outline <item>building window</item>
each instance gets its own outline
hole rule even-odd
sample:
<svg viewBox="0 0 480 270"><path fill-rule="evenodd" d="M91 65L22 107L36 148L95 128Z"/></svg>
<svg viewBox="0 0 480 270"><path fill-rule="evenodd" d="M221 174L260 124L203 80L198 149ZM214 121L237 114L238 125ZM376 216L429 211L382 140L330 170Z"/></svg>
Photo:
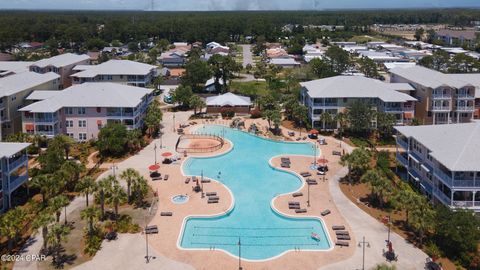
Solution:
<svg viewBox="0 0 480 270"><path fill-rule="evenodd" d="M101 113L101 107L97 107L96 109L97 113Z"/></svg>
<svg viewBox="0 0 480 270"><path fill-rule="evenodd" d="M73 113L73 108L68 107L66 108L65 109L65 114L68 115L72 115Z"/></svg>
<svg viewBox="0 0 480 270"><path fill-rule="evenodd" d="M112 81L113 77L112 75L107 75L107 79L108 81Z"/></svg>
<svg viewBox="0 0 480 270"><path fill-rule="evenodd" d="M79 107L78 109L78 113L79 115L83 115L86 114L86 109L83 107Z"/></svg>
<svg viewBox="0 0 480 270"><path fill-rule="evenodd" d="M87 139L87 134L85 133L79 133L79 137L78 137L80 141L86 141Z"/></svg>
<svg viewBox="0 0 480 270"><path fill-rule="evenodd" d="M74 138L74 134L72 133L67 133L67 136L71 137L69 138Z"/></svg>
<svg viewBox="0 0 480 270"><path fill-rule="evenodd" d="M86 120L79 120L78 122L78 126L81 127L86 127Z"/></svg>
<svg viewBox="0 0 480 270"><path fill-rule="evenodd" d="M73 120L69 120L65 121L65 127L69 128L67 127L73 127Z"/></svg>

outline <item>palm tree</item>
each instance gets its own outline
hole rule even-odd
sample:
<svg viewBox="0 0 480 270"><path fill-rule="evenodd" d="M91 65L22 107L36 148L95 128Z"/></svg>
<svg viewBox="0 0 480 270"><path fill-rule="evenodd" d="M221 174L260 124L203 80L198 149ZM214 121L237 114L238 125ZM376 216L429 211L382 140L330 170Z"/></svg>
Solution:
<svg viewBox="0 0 480 270"><path fill-rule="evenodd" d="M410 217L412 227L417 231L420 246L422 246L425 233L434 228L435 211L431 207L425 197L421 196L411 214L411 219Z"/></svg>
<svg viewBox="0 0 480 270"><path fill-rule="evenodd" d="M69 204L70 202L66 195L59 195L55 197L54 197L49 200L49 206L52 212L55 212L56 216L56 220L57 224L60 220L60 217L62 208L64 208L65 222L65 226L67 223L67 217L66 208Z"/></svg>
<svg viewBox="0 0 480 270"><path fill-rule="evenodd" d="M79 180L80 174L86 170L85 166L83 164L72 161L67 161L61 166L60 170L63 172L67 188L72 188L72 190L75 186L77 181Z"/></svg>
<svg viewBox="0 0 480 270"><path fill-rule="evenodd" d="M8 251L11 251L13 246L13 242L16 241L21 229L23 228L24 223L26 219L26 212L21 208L17 207L8 211L0 217L0 235L6 236L8 241Z"/></svg>
<svg viewBox="0 0 480 270"><path fill-rule="evenodd" d="M144 196L147 194L148 190L148 185L147 180L142 176L140 176L136 178L133 184L132 191L133 194L135 194L136 202L137 206L141 206L143 201Z"/></svg>
<svg viewBox="0 0 480 270"><path fill-rule="evenodd" d="M68 136L61 134L56 136L55 136L52 142L52 144L54 144L64 149L65 153L65 157L67 161L69 158L69 153L72 146L76 143L74 139Z"/></svg>
<svg viewBox="0 0 480 270"><path fill-rule="evenodd" d="M130 204L131 200L131 186L132 184L136 179L140 177L140 176L139 172L132 168L129 168L127 169L121 173L120 177L126 181L127 185L127 191L128 201Z"/></svg>
<svg viewBox="0 0 480 270"><path fill-rule="evenodd" d="M111 190L113 183L116 183L117 181L115 177L111 175L109 175L109 176L98 181L98 187L97 191L99 195L100 204L101 210L101 220L103 221L105 217L105 198L107 193Z"/></svg>
<svg viewBox="0 0 480 270"><path fill-rule="evenodd" d="M369 151L368 151L364 148L357 148L352 151L352 152L342 156L340 162L341 166L348 166L349 172L349 176L352 175L362 175L364 171L368 170L371 166L371 155Z"/></svg>
<svg viewBox="0 0 480 270"><path fill-rule="evenodd" d="M60 248L61 242L63 242L66 238L66 237L70 232L70 228L66 226L58 224L53 224L55 225L51 226L49 234L47 235L47 239L48 243L52 245L55 249L53 255L53 261L54 265L56 263L60 253Z"/></svg>
<svg viewBox="0 0 480 270"><path fill-rule="evenodd" d="M406 215L405 220L405 224L409 225L409 214L415 207L419 199L418 200L419 195L417 195L413 190L412 191L408 185L401 185L400 187L400 191L396 194L395 199L396 203L396 208L400 210L405 210Z"/></svg>
<svg viewBox="0 0 480 270"><path fill-rule="evenodd" d="M339 112L335 115L334 119L338 124L340 128L340 134L344 134L343 133L346 128L348 124L348 115L343 112Z"/></svg>
<svg viewBox="0 0 480 270"><path fill-rule="evenodd" d="M198 114L197 113L197 108L201 113L202 108L205 107L205 103L200 97L196 95L192 95L190 99L190 108L191 106L194 110L194 115Z"/></svg>
<svg viewBox="0 0 480 270"><path fill-rule="evenodd" d="M92 235L94 230L94 222L98 221L98 219L100 216L100 212L98 208L94 207L87 207L86 209L82 210L80 215L82 220L86 220L88 221L89 231L89 235Z"/></svg>
<svg viewBox="0 0 480 270"><path fill-rule="evenodd" d="M321 129L326 130L326 124L328 124L332 122L333 120L333 118L331 114L327 112L323 112L320 116L320 120L323 124L323 128Z"/></svg>
<svg viewBox="0 0 480 270"><path fill-rule="evenodd" d="M44 206L46 206L47 198L48 196L55 187L55 183L53 175L49 174L41 174L32 178L32 180L28 182L33 188L37 188L39 189L42 196L42 202Z"/></svg>
<svg viewBox="0 0 480 270"><path fill-rule="evenodd" d="M118 206L121 204L126 202L128 198L126 193L123 189L119 184L114 184L110 192L108 192L106 200L108 204L113 205L115 210L115 217L117 220L118 216Z"/></svg>
<svg viewBox="0 0 480 270"><path fill-rule="evenodd" d="M33 222L33 229L37 230L41 228L42 232L43 244L43 250L46 250L48 246L48 241L47 237L49 233L49 232L48 228L51 223L55 221L54 217L48 212L45 211L38 214Z"/></svg>
<svg viewBox="0 0 480 270"><path fill-rule="evenodd" d="M389 184L388 179L387 179L383 176L381 172L376 169L375 169L367 171L361 178L361 181L369 184L369 185L371 189L371 194L376 198L379 203L381 208L383 207L384 196L386 192L392 188Z"/></svg>
<svg viewBox="0 0 480 270"><path fill-rule="evenodd" d="M97 187L95 180L91 177L87 176L88 177L84 177L77 185L77 190L81 192L86 198L86 205L88 208L89 204L89 194L93 194L95 191Z"/></svg>

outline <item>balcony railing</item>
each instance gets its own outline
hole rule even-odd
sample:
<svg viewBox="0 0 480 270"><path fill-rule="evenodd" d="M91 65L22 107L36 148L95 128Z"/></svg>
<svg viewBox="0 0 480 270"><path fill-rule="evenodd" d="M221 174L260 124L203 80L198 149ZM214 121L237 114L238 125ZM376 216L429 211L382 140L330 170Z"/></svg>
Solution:
<svg viewBox="0 0 480 270"><path fill-rule="evenodd" d="M435 99L451 99L452 97L452 95L450 94L434 94L436 93L432 94L432 98Z"/></svg>
<svg viewBox="0 0 480 270"><path fill-rule="evenodd" d="M434 195L441 201L446 205L450 205L451 203L451 199L442 192L440 190L434 189L433 192Z"/></svg>
<svg viewBox="0 0 480 270"><path fill-rule="evenodd" d="M22 174L24 175L16 176L11 176L10 178L10 182L9 189L12 190L16 189L17 188L28 180L28 175L26 174Z"/></svg>
<svg viewBox="0 0 480 270"><path fill-rule="evenodd" d="M449 185L450 187L452 184L452 180L451 175L446 174L446 173L439 169L435 169L437 170L434 170L434 175L445 183Z"/></svg>
<svg viewBox="0 0 480 270"><path fill-rule="evenodd" d="M337 107L338 105L338 103L325 103L322 102L318 103L313 103L313 106L320 107Z"/></svg>
<svg viewBox="0 0 480 270"><path fill-rule="evenodd" d="M16 159L17 160L10 161L8 166L10 170L10 172L15 169L22 165L28 161L28 159L26 155L22 155L22 156Z"/></svg>
<svg viewBox="0 0 480 270"><path fill-rule="evenodd" d="M451 109L451 107L449 106L432 106L431 109L433 111L450 111Z"/></svg>
<svg viewBox="0 0 480 270"><path fill-rule="evenodd" d="M459 93L461 94L456 94L456 98L459 99L475 99L475 96L467 93Z"/></svg>
<svg viewBox="0 0 480 270"><path fill-rule="evenodd" d="M397 152L396 157L400 164L401 163L404 167L408 167L408 160L403 156L399 153L398 154Z"/></svg>
<svg viewBox="0 0 480 270"><path fill-rule="evenodd" d="M475 108L474 106L457 106L456 109L456 111L460 111L465 112L465 111L472 112L476 109Z"/></svg>
<svg viewBox="0 0 480 270"><path fill-rule="evenodd" d="M453 201L452 205L456 207L467 208L476 208L480 207L480 202L478 201Z"/></svg>
<svg viewBox="0 0 480 270"><path fill-rule="evenodd" d="M51 137L55 136L56 132L54 131L35 131L35 134L43 136Z"/></svg>
<svg viewBox="0 0 480 270"><path fill-rule="evenodd" d="M58 118L56 117L46 117L38 118L40 117L35 117L35 122L38 123L54 123L58 121Z"/></svg>

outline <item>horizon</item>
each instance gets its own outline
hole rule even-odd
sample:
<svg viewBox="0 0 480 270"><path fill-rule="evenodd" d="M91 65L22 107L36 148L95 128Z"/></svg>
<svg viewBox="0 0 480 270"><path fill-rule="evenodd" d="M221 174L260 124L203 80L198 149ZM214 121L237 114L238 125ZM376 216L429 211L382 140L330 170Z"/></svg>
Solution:
<svg viewBox="0 0 480 270"><path fill-rule="evenodd" d="M69 0L12 0L8 2L0 3L0 10L54 11L157 11L162 12L191 11L309 11L316 10L320 11L339 10L374 10L397 9L453 9L457 8L466 9L476 9L480 8L480 2L476 0L461 0L457 1L445 0L436 0L432 1L424 0L400 0L384 1L380 3L374 0L364 0L360 1L350 0L339 0L335 1L317 0L295 0L287 2L279 0L274 0L266 2L259 0L182 0L176 2L161 0L143 0L139 1L115 0L98 1L92 0L79 0L75 1Z"/></svg>

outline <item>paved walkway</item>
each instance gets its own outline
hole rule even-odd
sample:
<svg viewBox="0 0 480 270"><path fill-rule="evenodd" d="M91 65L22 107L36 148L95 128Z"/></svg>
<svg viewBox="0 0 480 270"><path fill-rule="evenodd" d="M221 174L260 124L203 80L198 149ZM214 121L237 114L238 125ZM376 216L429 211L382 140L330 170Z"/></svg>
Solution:
<svg viewBox="0 0 480 270"><path fill-rule="evenodd" d="M253 56L251 50L251 45L247 44L243 44L245 45L239 45L242 47L243 53L243 67L245 67L249 64L253 66L255 66L255 64L253 60Z"/></svg>

